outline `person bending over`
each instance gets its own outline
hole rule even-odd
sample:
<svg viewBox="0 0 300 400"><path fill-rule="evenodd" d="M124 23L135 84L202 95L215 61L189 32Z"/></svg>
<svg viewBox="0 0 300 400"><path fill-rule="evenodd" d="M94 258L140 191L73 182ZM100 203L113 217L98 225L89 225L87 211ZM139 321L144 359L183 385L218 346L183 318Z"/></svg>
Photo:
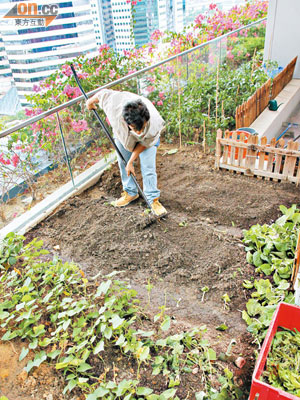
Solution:
<svg viewBox="0 0 300 400"><path fill-rule="evenodd" d="M122 92L109 89L102 89L87 101L86 105L89 110L96 109L97 105L104 111L112 127L113 132L116 144L123 156L126 162L126 167L118 155L118 163L122 180L123 192L120 198L113 203L117 207L124 207L139 197L137 188L130 174L135 175L134 162L139 156L140 160L141 170L143 181L143 190L155 214L160 217L166 215L167 211L159 201L160 191L157 186L156 159L157 149L160 143L160 134L164 127L164 121L155 107L147 98L125 91Z"/></svg>

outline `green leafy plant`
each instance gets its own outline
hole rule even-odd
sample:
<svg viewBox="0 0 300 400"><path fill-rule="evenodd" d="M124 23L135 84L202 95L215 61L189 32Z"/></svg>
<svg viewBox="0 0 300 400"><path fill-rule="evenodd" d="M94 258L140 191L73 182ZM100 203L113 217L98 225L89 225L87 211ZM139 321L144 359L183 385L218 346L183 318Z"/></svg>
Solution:
<svg viewBox="0 0 300 400"><path fill-rule="evenodd" d="M284 301L288 303L294 303L294 298L293 293L289 291L290 287L289 279L291 277L298 232L300 225L300 213L295 204L291 207L287 209L284 205L279 207L283 215L270 225L254 225L248 231L244 231L244 240L248 263L253 264L257 272L268 276L269 279L254 280L253 284L250 280L244 281L243 286L247 289L256 289L251 293L251 297L246 306L247 310L243 311L242 316L248 325L248 330L260 341L265 337L266 331L271 321L274 312L279 302Z"/></svg>
<svg viewBox="0 0 300 400"><path fill-rule="evenodd" d="M20 361L31 355L25 369L28 374L45 362L53 364L57 370L63 372L66 382L63 394L76 390L86 395L87 400L102 398L114 400L120 397L127 400L147 399L152 400L179 399L176 393L183 374L191 373L195 367L201 370L204 389L207 396L220 392L211 387L211 377L218 374L216 353L203 336L206 331L205 326L186 332L167 334L171 329L171 318L166 313L166 305L161 306L160 313L155 316L151 331L144 328L142 320L150 320L138 304L136 292L123 282L116 279L114 273L103 277L99 284L90 283L83 272L73 263L64 263L56 257L49 259L41 241L35 239L24 246L23 238L10 233L5 239L1 251L1 257L7 261L13 252L16 261L11 265L5 261L0 273L0 326L4 333L0 340L9 341L19 338L25 342L19 356ZM96 365L103 362L105 354L117 353L116 361L121 359L136 366L135 375L123 380L108 376L109 369L104 365L104 371L100 379L96 374ZM141 386L140 370L142 366L150 367L154 376L162 374L166 383L166 388L155 394L155 388ZM225 393L229 396L236 392L236 387L228 384L228 379L224 378L220 393ZM152 288L149 281L149 293Z"/></svg>
<svg viewBox="0 0 300 400"><path fill-rule="evenodd" d="M299 377L300 359L300 334L297 330L295 331L285 329L277 332L276 333L273 339L271 348L266 361L266 367L262 374L262 379L273 386L296 396L300 396L300 381Z"/></svg>

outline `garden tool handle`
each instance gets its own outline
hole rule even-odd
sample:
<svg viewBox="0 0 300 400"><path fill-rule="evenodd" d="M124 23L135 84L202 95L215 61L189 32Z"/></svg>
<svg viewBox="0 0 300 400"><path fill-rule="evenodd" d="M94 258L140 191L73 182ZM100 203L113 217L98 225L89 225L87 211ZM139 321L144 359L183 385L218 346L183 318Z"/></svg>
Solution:
<svg viewBox="0 0 300 400"><path fill-rule="evenodd" d="M103 122L97 111L93 109L94 114L100 124L100 125L104 131L105 134L113 146L119 156L126 167L127 163L124 157L117 146L114 140L110 134L107 128ZM147 205L149 209L153 212L151 205L137 181L135 176L131 173L130 175L133 179L136 186L139 192L143 198ZM88 97L83 88L80 82L74 67L72 63L70 66L77 84L82 93L86 100L88 100Z"/></svg>

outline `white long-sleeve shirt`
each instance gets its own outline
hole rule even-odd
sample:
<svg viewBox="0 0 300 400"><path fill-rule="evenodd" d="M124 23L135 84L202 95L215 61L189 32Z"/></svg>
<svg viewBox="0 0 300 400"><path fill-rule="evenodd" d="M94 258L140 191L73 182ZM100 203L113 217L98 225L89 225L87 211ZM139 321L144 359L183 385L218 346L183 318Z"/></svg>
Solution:
<svg viewBox="0 0 300 400"><path fill-rule="evenodd" d="M140 143L147 148L148 148L156 144L164 127L164 121L151 101L144 97L131 92L123 91L122 92L109 89L102 89L97 94L100 108L103 109L112 127L114 137L117 138L128 151L133 151L137 143ZM140 99L147 107L150 114L150 118L146 125L144 130L141 135L134 134L129 129L122 115L124 105L131 101L135 101Z"/></svg>

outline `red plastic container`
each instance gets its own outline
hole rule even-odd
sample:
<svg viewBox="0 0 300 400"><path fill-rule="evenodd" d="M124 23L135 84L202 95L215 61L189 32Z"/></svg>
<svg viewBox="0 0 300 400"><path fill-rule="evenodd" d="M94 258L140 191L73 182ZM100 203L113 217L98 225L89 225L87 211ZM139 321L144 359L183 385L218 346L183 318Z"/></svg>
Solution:
<svg viewBox="0 0 300 400"><path fill-rule="evenodd" d="M280 303L277 308L274 314L266 336L255 367L252 379L252 383L249 400L280 400L278 399L300 400L300 397L291 394L260 381L259 379L264 369L267 356L271 346L273 338L279 326L292 330L296 329L300 332L300 307L284 303Z"/></svg>

